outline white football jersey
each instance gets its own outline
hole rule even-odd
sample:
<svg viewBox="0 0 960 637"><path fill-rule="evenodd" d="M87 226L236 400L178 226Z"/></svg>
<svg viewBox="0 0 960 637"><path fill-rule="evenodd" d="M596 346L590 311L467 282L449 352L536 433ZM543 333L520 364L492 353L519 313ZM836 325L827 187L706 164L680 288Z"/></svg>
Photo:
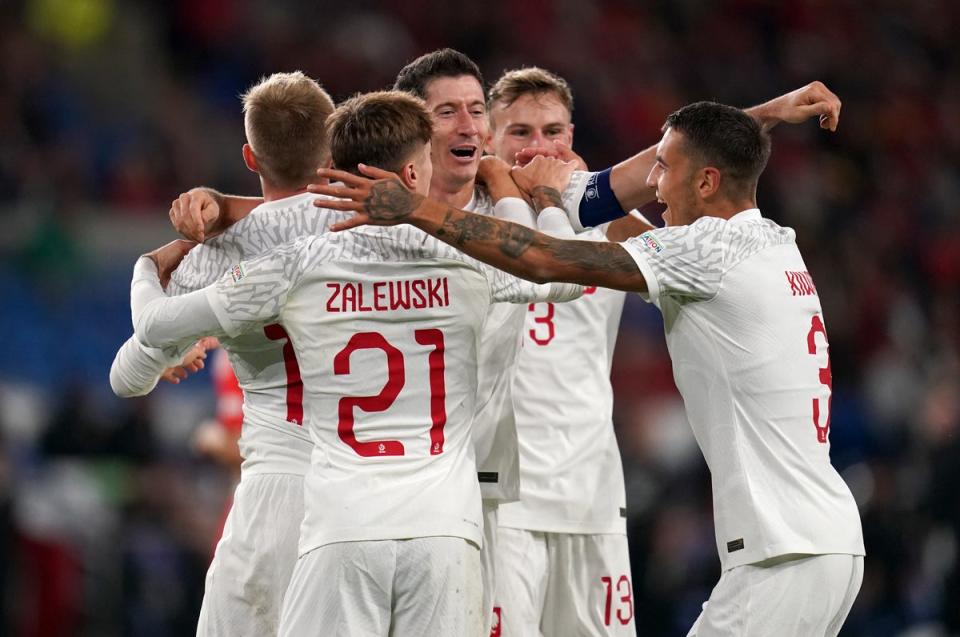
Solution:
<svg viewBox="0 0 960 637"><path fill-rule="evenodd" d="M242 471L246 475L261 473L290 473L305 475L313 445L303 426L303 388L299 363L287 333L278 324L264 326L255 331L222 341L243 392L244 420L238 445L243 459ZM258 205L249 215L232 226L222 234L194 248L173 273L166 292L173 297L203 288L215 282L236 263L259 256L275 248L303 237L326 232L330 225L352 215L318 208L312 204L319 195L305 193Z"/></svg>
<svg viewBox="0 0 960 637"><path fill-rule="evenodd" d="M513 385L513 394L520 448L520 500L501 506L498 513L499 526L554 533L625 533L625 492L622 465L612 421L613 397L609 371L626 293L602 288L587 288L580 299L566 303L538 303L529 305L523 330L523 344ZM605 228L597 228L576 236L579 240L605 241Z"/></svg>
<svg viewBox="0 0 960 637"><path fill-rule="evenodd" d="M481 543L480 496L471 431L477 388L477 346L490 302L512 302L575 297L580 288L554 284L541 287L481 264L410 226L365 229L311 237L236 267L208 290L208 298L223 330L233 337L259 328L264 323L280 322L289 334L303 374L305 421L315 447L305 482L306 511L301 532L300 554L329 543L450 535Z"/></svg>
<svg viewBox="0 0 960 637"><path fill-rule="evenodd" d="M711 472L717 544L723 570L786 554L864 553L859 513L849 489L829 461L829 438L831 382L827 335L817 291L796 245L794 232L762 217L757 209L750 209L727 220L705 216L691 225L654 229L623 243L646 278L649 294L643 295L661 309L676 384L683 397L686 413Z"/></svg>
<svg viewBox="0 0 960 637"><path fill-rule="evenodd" d="M523 305L497 304L490 307L481 335L478 365L477 411L474 432L479 481L484 499L503 501L518 500L520 493L520 475L518 441L512 392L512 386L522 339L522 330L526 309ZM475 213L490 216L494 216L494 203L484 189L477 188L465 209ZM529 225L533 225L533 216Z"/></svg>

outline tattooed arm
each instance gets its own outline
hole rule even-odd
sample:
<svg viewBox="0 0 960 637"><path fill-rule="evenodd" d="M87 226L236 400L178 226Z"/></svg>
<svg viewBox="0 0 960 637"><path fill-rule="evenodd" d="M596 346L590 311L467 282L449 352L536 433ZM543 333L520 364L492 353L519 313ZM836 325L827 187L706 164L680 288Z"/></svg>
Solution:
<svg viewBox="0 0 960 637"><path fill-rule="evenodd" d="M365 224L382 225L411 224L481 261L515 275L538 283L560 281L639 292L647 291L646 282L634 260L623 247L617 244L557 239L517 224L459 210L410 192L390 173L361 165L361 171L376 179L371 179L340 171L320 171L320 176L343 182L344 186L311 185L309 191L344 198L338 201L323 200L325 207L357 212L356 217L335 226L334 231Z"/></svg>

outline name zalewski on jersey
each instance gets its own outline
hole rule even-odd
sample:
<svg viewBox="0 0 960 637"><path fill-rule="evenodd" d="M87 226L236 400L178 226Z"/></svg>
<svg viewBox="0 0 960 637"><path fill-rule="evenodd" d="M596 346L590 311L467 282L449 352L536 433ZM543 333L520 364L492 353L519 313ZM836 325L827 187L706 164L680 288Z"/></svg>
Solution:
<svg viewBox="0 0 960 637"><path fill-rule="evenodd" d="M265 324L281 324L299 363L303 384L304 421L314 447L305 483L306 510L301 535L300 553L333 542L450 535L480 544L480 494L472 433L478 384L477 355L490 303L553 301L576 299L582 289L568 284L534 285L478 262L410 226L392 228L365 228L303 239L243 264L245 275L239 281L227 274L208 290L208 299L222 329L232 338L257 331Z"/></svg>

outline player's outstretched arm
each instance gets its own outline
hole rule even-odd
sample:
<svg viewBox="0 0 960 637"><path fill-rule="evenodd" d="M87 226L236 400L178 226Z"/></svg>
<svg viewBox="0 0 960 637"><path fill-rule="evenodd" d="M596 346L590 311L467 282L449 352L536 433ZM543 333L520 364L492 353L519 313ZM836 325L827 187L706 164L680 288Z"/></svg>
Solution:
<svg viewBox="0 0 960 637"><path fill-rule="evenodd" d="M222 233L228 228L248 215L255 207L263 202L263 198L226 195L207 187L197 187L183 193L170 204L169 217L175 230L186 239L201 242Z"/></svg>
<svg viewBox="0 0 960 637"><path fill-rule="evenodd" d="M838 97L821 82L816 81L759 105L743 109L760 123L764 130L768 131L780 123L798 124L813 118L818 118L820 127L826 130L835 131L839 122L841 103ZM608 184L623 210L641 207L655 199L655 190L646 185L646 180L655 162L656 146L652 146L612 167Z"/></svg>
<svg viewBox="0 0 960 637"><path fill-rule="evenodd" d="M343 183L339 186L315 184L308 187L311 192L342 198L337 201L324 200L323 205L328 208L358 212L355 217L334 226L332 230L342 230L361 225L393 225L409 223L479 260L519 277L539 283L559 281L631 291L646 291L646 283L633 258L619 245L610 243L560 240L513 223L456 209L411 192L391 173L360 164L359 168L368 178L337 170L320 170L318 175Z"/></svg>

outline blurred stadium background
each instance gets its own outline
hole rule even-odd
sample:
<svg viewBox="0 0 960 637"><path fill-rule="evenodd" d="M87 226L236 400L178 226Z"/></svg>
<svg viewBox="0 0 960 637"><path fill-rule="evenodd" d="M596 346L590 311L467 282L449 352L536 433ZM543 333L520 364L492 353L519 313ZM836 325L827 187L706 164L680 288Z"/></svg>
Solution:
<svg viewBox="0 0 960 637"><path fill-rule="evenodd" d="M141 400L121 401L110 393L106 375L115 350L129 334L128 281L135 255L174 238L165 211L175 194L198 183L253 195L259 183L241 164L242 122L238 94L265 73L299 69L320 80L336 99L388 86L401 65L424 51L450 45L474 57L490 81L505 69L536 63L567 77L575 91L575 146L593 168L603 167L655 142L664 116L686 102L709 98L745 107L819 78L844 99L840 130L831 136L812 124L776 129L773 158L761 183L761 209L796 230L827 315L834 378L832 456L859 500L869 556L863 588L842 635L936 637L960 634L960 233L960 4L946 0L636 0L529 0L518 2L235 0L4 0L0 5L0 392L0 636L192 635L207 566L231 483L229 475L191 450L190 433L214 408L207 372ZM707 469L690 435L674 388L658 315L636 298L627 300L614 371L616 426L625 462L637 625L645 636L683 635L718 577Z"/></svg>

